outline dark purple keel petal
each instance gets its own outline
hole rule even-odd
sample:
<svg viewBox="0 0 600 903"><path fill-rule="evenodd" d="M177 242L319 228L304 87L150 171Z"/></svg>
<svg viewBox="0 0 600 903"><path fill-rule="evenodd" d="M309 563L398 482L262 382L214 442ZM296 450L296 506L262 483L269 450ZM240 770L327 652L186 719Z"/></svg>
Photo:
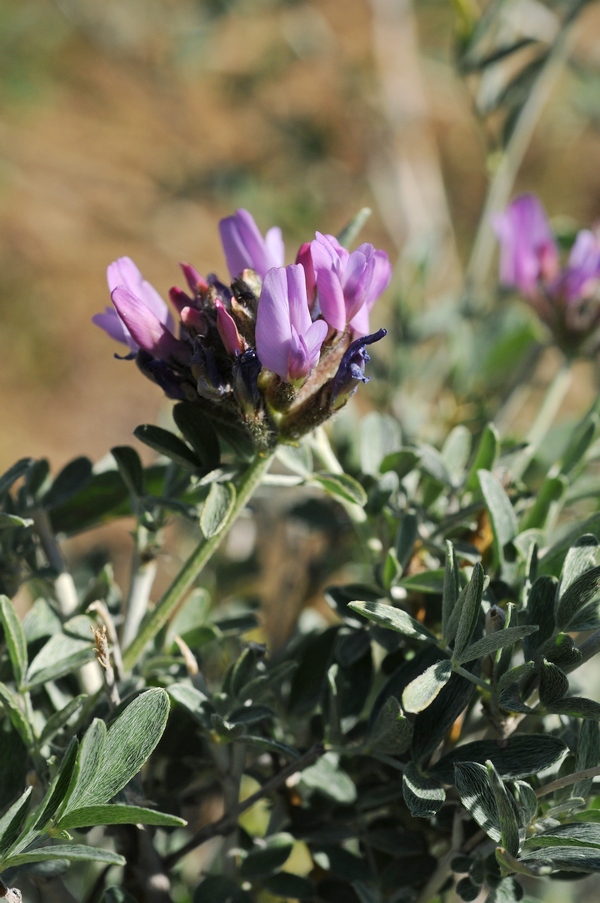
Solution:
<svg viewBox="0 0 600 903"><path fill-rule="evenodd" d="M365 364L370 358L366 351L366 346L381 340L387 335L387 330L383 328L373 334L359 338L352 342L343 356L333 382L332 401L335 407L339 407L356 389L360 382L366 383L371 378L366 376L364 372Z"/></svg>

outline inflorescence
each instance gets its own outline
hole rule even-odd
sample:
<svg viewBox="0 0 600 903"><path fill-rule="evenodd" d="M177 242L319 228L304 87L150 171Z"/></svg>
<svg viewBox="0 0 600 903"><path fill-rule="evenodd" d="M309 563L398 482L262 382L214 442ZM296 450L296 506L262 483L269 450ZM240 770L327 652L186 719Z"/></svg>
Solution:
<svg viewBox="0 0 600 903"><path fill-rule="evenodd" d="M240 210L220 222L220 234L232 283L225 286L214 274L204 278L191 264L180 264L189 290L172 287L168 295L179 317L178 331L169 307L128 256L109 265L107 275L113 306L92 319L114 339L128 346L127 359L135 359L141 372L160 386L169 398L193 402L212 421L235 428L244 427L258 451L266 452L280 441L293 442L343 406L366 376L367 346L386 336L385 328L369 335L369 313L391 280L391 266L386 253L366 242L350 253L333 236L317 233L314 241L301 245L294 265L284 266L284 247L280 228L272 227L263 238L248 210Z"/></svg>

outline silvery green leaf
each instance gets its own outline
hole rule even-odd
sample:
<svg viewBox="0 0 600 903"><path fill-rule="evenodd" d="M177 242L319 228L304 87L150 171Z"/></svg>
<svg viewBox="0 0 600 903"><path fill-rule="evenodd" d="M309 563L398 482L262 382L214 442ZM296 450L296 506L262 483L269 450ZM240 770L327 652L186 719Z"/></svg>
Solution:
<svg viewBox="0 0 600 903"><path fill-rule="evenodd" d="M598 556L598 541L592 533L585 533L570 546L564 561L560 583L560 590L563 595L575 580L595 566Z"/></svg>
<svg viewBox="0 0 600 903"><path fill-rule="evenodd" d="M34 522L31 518L23 518L17 515L4 512L0 512L0 530L31 527Z"/></svg>
<svg viewBox="0 0 600 903"><path fill-rule="evenodd" d="M576 751L575 772L579 772L598 765L600 761L600 731L598 723L592 720L583 720L580 725L578 741ZM587 798L592 788L592 778L574 783L572 791L572 796Z"/></svg>
<svg viewBox="0 0 600 903"><path fill-rule="evenodd" d="M507 646L512 646L520 639L533 633L538 629L536 625L531 626L513 627L509 627L483 637L474 643L467 647L461 655L452 657L455 664L461 665L465 663L495 652Z"/></svg>
<svg viewBox="0 0 600 903"><path fill-rule="evenodd" d="M211 724L210 717L214 712L214 708L206 695L190 684L182 683L173 683L168 686L167 691L173 700L188 710L201 725L204 729L210 729Z"/></svg>
<svg viewBox="0 0 600 903"><path fill-rule="evenodd" d="M413 732L412 752L414 759L420 763L427 761L459 716L469 704L477 688L471 681L459 674L453 672L448 682L426 710L416 715L413 724Z"/></svg>
<svg viewBox="0 0 600 903"><path fill-rule="evenodd" d="M83 790L80 794L76 784L75 791L68 800L67 806L61 817L77 808L106 803L134 777L156 746L165 728L169 711L169 697L163 689L153 688L143 692L124 708L109 728L103 743L99 743L100 753L95 763L90 756L87 779ZM82 764L79 760L76 775L77 783L82 782ZM88 729L80 750L80 756L88 734Z"/></svg>
<svg viewBox="0 0 600 903"><path fill-rule="evenodd" d="M17 698L9 689L6 685L0 682L0 703L4 708L13 726L20 736L26 746L30 747L33 743L34 739L32 726L20 706Z"/></svg>
<svg viewBox="0 0 600 903"><path fill-rule="evenodd" d="M398 584L405 589L428 594L438 594L442 592L444 584L444 570L439 568L406 576L398 581Z"/></svg>
<svg viewBox="0 0 600 903"><path fill-rule="evenodd" d="M536 850L529 850L521 854L520 861L527 865L542 863L550 865L553 870L580 872L595 872L600 871L600 851L597 847L583 846L553 846L549 848L544 848Z"/></svg>
<svg viewBox="0 0 600 903"><path fill-rule="evenodd" d="M0 617L4 630L5 640L9 655L16 684L20 688L24 681L28 663L27 650L27 645L23 628L12 603L6 596L0 594Z"/></svg>
<svg viewBox="0 0 600 903"><path fill-rule="evenodd" d="M408 685L402 695L402 704L405 711L412 713L420 713L429 706L448 682L452 673L452 662L448 660L438 662L431 666Z"/></svg>
<svg viewBox="0 0 600 903"><path fill-rule="evenodd" d="M583 461L587 452L597 436L600 418L595 411L579 425L573 432L566 449L562 456L560 467L560 473L569 476Z"/></svg>
<svg viewBox="0 0 600 903"><path fill-rule="evenodd" d="M364 507L367 501L367 496L365 491L360 483L352 477L346 474L321 474L314 474L313 482L319 483L318 484L332 497Z"/></svg>
<svg viewBox="0 0 600 903"><path fill-rule="evenodd" d="M501 838L500 819L498 808L488 772L485 766L472 762L456 762L455 767L455 782L461 801L477 823L488 835L492 839L498 842Z"/></svg>
<svg viewBox="0 0 600 903"><path fill-rule="evenodd" d="M315 890L312 882L306 878L287 872L281 871L266 878L264 884L266 889L277 898L297 900L310 900L314 899ZM352 887L356 887L355 882Z"/></svg>
<svg viewBox="0 0 600 903"><path fill-rule="evenodd" d="M111 851L75 844L64 845L60 844L51 846L40 847L33 850L8 857L2 864L3 869L12 868L31 863L56 860L79 861L88 861L121 866L125 865L126 860L121 856Z"/></svg>
<svg viewBox="0 0 600 903"><path fill-rule="evenodd" d="M382 582L385 589L388 590L397 583L402 573L402 567L398 559L395 548L390 548L387 553L382 572Z"/></svg>
<svg viewBox="0 0 600 903"><path fill-rule="evenodd" d="M520 528L521 532L531 529L543 529L547 527L548 523L553 524L558 509L567 491L569 484L565 476L560 475L553 477L546 477L536 496L533 504L526 513L522 520Z"/></svg>
<svg viewBox="0 0 600 903"><path fill-rule="evenodd" d="M452 613L460 593L460 579L457 559L453 544L449 541L446 541L446 558L442 590L443 594L442 603L442 633L445 640L449 643L454 637L448 636L448 627Z"/></svg>
<svg viewBox="0 0 600 903"><path fill-rule="evenodd" d="M600 703L594 701L586 698L578 697L566 697L545 707L548 713L567 715L576 718L590 719L597 721L600 719Z"/></svg>
<svg viewBox="0 0 600 903"><path fill-rule="evenodd" d="M419 519L417 514L412 511L406 511L399 521L394 542L394 547L397 559L402 569L406 568L413 554L415 544L419 537Z"/></svg>
<svg viewBox="0 0 600 903"><path fill-rule="evenodd" d="M212 483L200 517L200 526L204 535L207 539L218 534L225 526L235 503L236 491L233 483Z"/></svg>
<svg viewBox="0 0 600 903"><path fill-rule="evenodd" d="M578 611L591 601L598 593L600 589L600 565L587 570L571 582L565 590L561 589L556 612L556 624L561 629L566 629Z"/></svg>
<svg viewBox="0 0 600 903"><path fill-rule="evenodd" d="M181 818L146 808L119 804L109 805L91 805L73 810L58 821L56 826L57 830L78 829L92 827L98 825L131 824L141 824L176 827L186 826L187 822Z"/></svg>
<svg viewBox="0 0 600 903"><path fill-rule="evenodd" d="M535 792L531 786L526 782L518 780L514 782L514 788L521 828L528 828L530 824L536 816L538 808L538 800Z"/></svg>
<svg viewBox="0 0 600 903"><path fill-rule="evenodd" d="M514 734L502 741L489 739L473 741L459 746L439 759L430 769L430 773L445 783L452 783L454 779L453 766L458 763L473 762L483 765L487 760L492 761L496 770L504 780L514 780L528 777L557 764L565 755L567 748L562 740L548 734Z"/></svg>
<svg viewBox="0 0 600 903"><path fill-rule="evenodd" d="M550 661L558 665L562 668L571 670L581 662L583 656L581 652L575 645L573 638L568 633L558 633L556 636L552 637L543 644L539 649L539 653L544 656Z"/></svg>
<svg viewBox="0 0 600 903"><path fill-rule="evenodd" d="M420 460L420 454L417 450L410 448L402 448L400 450L386 454L382 461L379 468L381 473L395 472L401 481L417 466Z"/></svg>
<svg viewBox="0 0 600 903"><path fill-rule="evenodd" d="M241 888L238 883L230 878L218 875L210 875L203 880L196 888L193 899L195 903L253 903L252 898L249 893ZM112 900L105 903L129 903L129 900Z"/></svg>
<svg viewBox="0 0 600 903"><path fill-rule="evenodd" d="M434 447L427 444L419 444L418 451L420 455L420 466L422 471L430 477L437 483L441 485L452 486L452 479L445 462L440 453Z"/></svg>
<svg viewBox="0 0 600 903"><path fill-rule="evenodd" d="M516 805L513 799L509 795L492 762L489 760L485 763L496 802L499 819L502 845L511 855L516 856L519 851L519 828L516 813Z"/></svg>
<svg viewBox="0 0 600 903"><path fill-rule="evenodd" d="M63 817L68 811L79 806L84 797L87 790L92 784L96 775L100 768L100 764L102 759L107 730L104 721L96 718L92 722L82 738L78 751L76 762L62 809L59 817Z"/></svg>
<svg viewBox="0 0 600 903"><path fill-rule="evenodd" d="M50 488L43 497L43 503L46 508L55 507L68 501L88 485L92 476L92 462L86 457L82 456L68 462L55 478Z"/></svg>
<svg viewBox="0 0 600 903"><path fill-rule="evenodd" d="M536 834L527 839L524 844L524 850L529 850L551 846L583 846L600 848L600 824L594 823L579 823L575 824L563 824L547 830L540 834Z"/></svg>
<svg viewBox="0 0 600 903"><path fill-rule="evenodd" d="M568 679L562 670L555 665L543 659L540 668L540 683L539 690L540 700L543 706L551 706L563 698L567 693L569 689L569 684Z"/></svg>
<svg viewBox="0 0 600 903"><path fill-rule="evenodd" d="M287 445L279 445L277 452L277 457L285 467L302 477L307 478L313 476L313 458L311 450L307 443L301 441L297 446Z"/></svg>
<svg viewBox="0 0 600 903"><path fill-rule="evenodd" d="M529 624L538 626L538 631L524 642L525 658L529 659L534 657L540 645L552 637L555 627L555 605L558 582L555 577L544 575L537 578L532 585L528 595L527 604L525 615Z"/></svg>
<svg viewBox="0 0 600 903"><path fill-rule="evenodd" d="M31 466L34 462L34 458L22 458L7 470L0 478L0 496L4 495L11 487L14 483L27 473Z"/></svg>
<svg viewBox="0 0 600 903"><path fill-rule="evenodd" d="M474 459L468 474L465 484L465 488L470 491L474 491L478 489L479 483L477 474L479 470L493 471L500 449L500 443L498 431L493 423L487 423L483 430L476 450Z"/></svg>
<svg viewBox="0 0 600 903"><path fill-rule="evenodd" d="M382 627L390 629L408 636L417 638L431 642L437 642L437 638L427 629L403 610L381 602L365 601L353 601L349 604L349 608Z"/></svg>
<svg viewBox="0 0 600 903"><path fill-rule="evenodd" d="M269 835L262 840L261 846L250 850L247 855L242 861L239 870L241 878L245 880L267 877L280 870L291 854L295 841L294 837L290 833L281 832L281 833Z"/></svg>
<svg viewBox="0 0 600 903"><path fill-rule="evenodd" d="M427 818L436 814L444 803L446 795L442 785L436 780L422 774L413 762L409 762L404 771L402 783L404 800L412 816L417 817Z"/></svg>
<svg viewBox="0 0 600 903"><path fill-rule="evenodd" d="M46 723L41 733L39 741L41 747L48 742L67 724L70 719L81 707L88 697L83 694L74 698L65 706L51 716Z"/></svg>
<svg viewBox="0 0 600 903"><path fill-rule="evenodd" d="M27 674L25 688L29 689L60 677L74 670L94 658L94 650L91 618L85 615L79 615L64 624L61 632L53 635L43 647L30 664Z"/></svg>
<svg viewBox="0 0 600 903"><path fill-rule="evenodd" d="M460 611L460 616L456 633L454 648L454 656L459 658L466 648L470 641L481 613L481 605L484 591L488 581L480 563L475 563L471 578L465 590Z"/></svg>
<svg viewBox="0 0 600 903"><path fill-rule="evenodd" d="M136 450L129 446L118 446L111 449L111 453L117 465L120 474L131 496L140 498L144 493L144 472L141 460Z"/></svg>
<svg viewBox="0 0 600 903"><path fill-rule="evenodd" d="M441 456L446 466L452 482L453 486L459 486L464 478L464 471L471 453L472 441L472 435L468 428L463 425L457 425L450 432L445 441L441 450Z"/></svg>
<svg viewBox="0 0 600 903"><path fill-rule="evenodd" d="M367 744L369 750L376 754L381 753L389 755L399 755L409 748L413 732L410 723L403 714L399 701L395 697L390 696L378 713L369 733Z"/></svg>
<svg viewBox="0 0 600 903"><path fill-rule="evenodd" d="M325 753L312 765L304 769L301 774L300 785L302 790L312 792L316 791L340 804L351 804L356 800L357 794L356 787L350 776L346 772L339 768L339 757L333 753Z"/></svg>
<svg viewBox="0 0 600 903"><path fill-rule="evenodd" d="M504 489L496 477L489 471L483 469L478 472L479 483L494 530L494 537L502 556L503 550L509 543L513 541L518 531L518 524L514 509Z"/></svg>
<svg viewBox="0 0 600 903"><path fill-rule="evenodd" d="M220 451L218 438L215 429L209 419L193 403L185 402L180 402L173 407L173 418L178 428L193 450L203 469L211 471L219 467L220 460Z"/></svg>
<svg viewBox="0 0 600 903"><path fill-rule="evenodd" d="M29 786L19 798L9 809L0 820L0 861L16 840L20 833L26 818L29 805L29 801L33 788Z"/></svg>
<svg viewBox="0 0 600 903"><path fill-rule="evenodd" d="M375 476L379 473L382 462L389 455L399 451L402 446L402 438L400 426L397 420L389 415L376 412L371 412L361 419L360 430L360 442L361 468L363 473Z"/></svg>
<svg viewBox="0 0 600 903"><path fill-rule="evenodd" d="M173 433L160 427L149 424L145 424L137 427L133 432L137 439L160 454L167 457L180 467L187 471L196 472L202 469L202 463L193 451L179 438Z"/></svg>
<svg viewBox="0 0 600 903"><path fill-rule="evenodd" d="M33 829L38 832L42 830L54 816L63 802L69 790L76 765L79 746L77 739L73 738L64 754L59 768L45 795L41 805L38 810Z"/></svg>

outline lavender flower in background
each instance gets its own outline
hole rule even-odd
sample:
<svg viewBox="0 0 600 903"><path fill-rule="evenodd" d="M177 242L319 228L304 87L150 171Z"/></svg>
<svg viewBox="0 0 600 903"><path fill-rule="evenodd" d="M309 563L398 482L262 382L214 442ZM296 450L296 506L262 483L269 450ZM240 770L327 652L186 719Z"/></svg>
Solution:
<svg viewBox="0 0 600 903"><path fill-rule="evenodd" d="M568 355L581 352L583 344L591 339L600 324L600 240L591 230L582 230L578 233L565 266L561 268L557 242L540 201L534 195L524 195L515 199L503 214L495 216L492 223L500 244L500 281L505 287L514 288L522 293L541 319L552 331L558 345ZM599 342L594 342L588 351L596 351Z"/></svg>
<svg viewBox="0 0 600 903"><path fill-rule="evenodd" d="M499 214L494 217L492 223L500 243L500 280L503 286L517 288L524 294L528 295L535 291L540 281L548 281L557 274L559 267L558 249L545 212L540 202L534 195L526 194L515 199L503 214Z"/></svg>
<svg viewBox="0 0 600 903"><path fill-rule="evenodd" d="M383 251L377 250L369 243L362 244L351 253L341 246L335 237L317 232L316 238L309 246L321 313L329 326L342 333L348 323L355 334L369 333L369 313L376 301L389 285L392 271L387 254Z"/></svg>
<svg viewBox="0 0 600 903"><path fill-rule="evenodd" d="M273 268L266 274L259 302L256 323L256 350L262 365L275 373L285 381L293 384L303 382L319 360L320 350L328 331L327 325L323 319L312 322L308 306L304 268L297 263L284 268Z"/></svg>
<svg viewBox="0 0 600 903"><path fill-rule="evenodd" d="M284 266L284 246L280 227L271 227L263 238L251 214L246 209L238 209L234 215L221 220L219 224L221 239L229 271L232 279L238 278L245 269L253 269L263 280L270 268Z"/></svg>
<svg viewBox="0 0 600 903"><path fill-rule="evenodd" d="M111 295L117 287L125 288L141 302L168 331L173 332L174 324L172 316L165 302L160 295L149 282L144 279L139 269L129 257L122 257L110 264L107 270L107 281ZM144 347L141 342L137 341L116 309L107 307L104 313L98 314L92 318L93 322L105 331L112 338L117 341L128 345L133 356L139 347Z"/></svg>

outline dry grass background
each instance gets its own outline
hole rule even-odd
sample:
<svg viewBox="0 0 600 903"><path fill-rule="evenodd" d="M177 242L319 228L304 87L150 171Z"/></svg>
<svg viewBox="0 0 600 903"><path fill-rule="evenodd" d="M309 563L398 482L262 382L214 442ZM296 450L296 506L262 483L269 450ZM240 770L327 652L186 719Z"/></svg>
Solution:
<svg viewBox="0 0 600 903"><path fill-rule="evenodd" d="M320 3L165 0L96 2L87 0L1 0L0 127L0 390L1 396L0 467L23 455L47 455L57 468L76 453L99 458L114 444L128 442L135 424L156 418L159 393L127 364L113 360L111 342L90 324L90 317L107 303L104 269L113 258L128 253L162 292L181 280L176 261L190 260L202 271L225 270L216 230L217 219L240 205L251 207L263 229L277 221L283 226L290 250L318 228L334 232L364 203L376 209L364 236L395 254L406 239L445 216L442 175L461 257L470 241L485 188L483 138L471 115L469 94L452 69L452 13L446 2L419 2L416 23L405 0L324 0ZM600 212L600 137L596 124L600 106L566 76L541 121L521 175L522 185L541 189L552 210L589 220ZM598 9L593 4L580 31L579 54L600 62Z"/></svg>

